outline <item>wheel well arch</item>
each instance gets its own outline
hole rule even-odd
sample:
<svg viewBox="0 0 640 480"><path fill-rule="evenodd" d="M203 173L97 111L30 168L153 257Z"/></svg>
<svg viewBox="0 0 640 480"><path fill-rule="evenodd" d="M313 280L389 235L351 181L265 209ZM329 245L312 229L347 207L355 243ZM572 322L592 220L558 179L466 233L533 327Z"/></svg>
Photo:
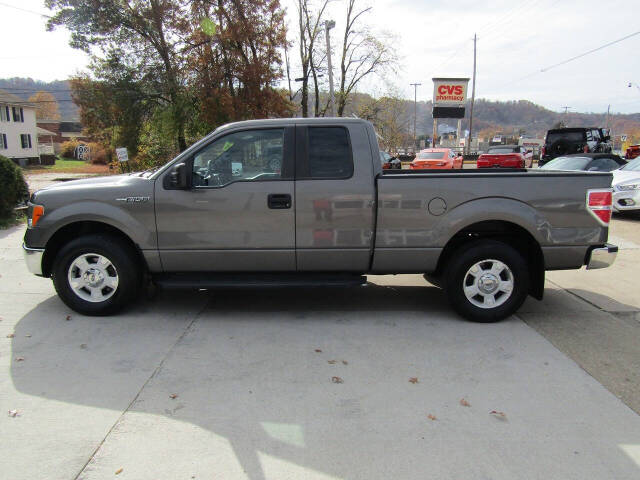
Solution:
<svg viewBox="0 0 640 480"><path fill-rule="evenodd" d="M520 253L528 264L530 280L530 293L534 298L542 299L544 288L545 269L543 252L538 242L527 229L515 223L502 220L488 220L474 223L463 228L453 235L447 243L439 257L435 274L438 278L442 275L450 258L459 248L468 243L483 238L501 241L510 245Z"/></svg>
<svg viewBox="0 0 640 480"><path fill-rule="evenodd" d="M77 221L65 225L58 229L48 240L45 247L45 252L42 263L43 276L47 277L51 276L53 263L60 249L70 240L87 234L106 233L117 237L121 239L135 252L136 258L142 267L147 271L147 264L138 245L126 234L121 230L109 224L98 221Z"/></svg>

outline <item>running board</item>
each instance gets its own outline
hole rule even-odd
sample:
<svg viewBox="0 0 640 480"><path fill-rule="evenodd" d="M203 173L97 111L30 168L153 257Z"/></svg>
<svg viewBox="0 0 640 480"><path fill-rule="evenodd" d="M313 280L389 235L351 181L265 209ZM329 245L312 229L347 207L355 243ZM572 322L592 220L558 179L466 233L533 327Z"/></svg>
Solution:
<svg viewBox="0 0 640 480"><path fill-rule="evenodd" d="M245 288L280 287L348 287L367 285L367 276L354 274L296 273L178 273L171 274L161 274L153 276L154 283L163 288L174 289Z"/></svg>

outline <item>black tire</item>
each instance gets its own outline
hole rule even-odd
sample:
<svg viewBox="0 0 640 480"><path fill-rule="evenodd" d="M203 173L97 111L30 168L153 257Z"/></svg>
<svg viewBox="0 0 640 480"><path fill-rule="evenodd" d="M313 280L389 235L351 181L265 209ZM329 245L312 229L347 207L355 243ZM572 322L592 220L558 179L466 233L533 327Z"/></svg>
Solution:
<svg viewBox="0 0 640 480"><path fill-rule="evenodd" d="M78 313L93 316L101 316L115 314L137 297L142 283L142 269L135 253L129 245L117 236L106 234L90 234L75 239L64 246L57 254L52 270L52 279L56 290L59 296L65 304ZM110 296L103 301L88 301L76 294L69 281L69 270L73 262L81 256L87 254L94 254L105 257L110 263L110 270L117 280L117 286L113 289L105 285L102 291L107 293L103 296ZM82 294L86 296L89 290L82 290Z"/></svg>
<svg viewBox="0 0 640 480"><path fill-rule="evenodd" d="M514 313L523 303L529 291L529 275L527 263L519 252L507 244L496 240L478 240L461 247L453 254L445 267L444 284L450 302L455 311L467 319L476 322L495 322L503 319ZM506 298L501 297L508 294L498 291L492 296L495 302L504 302L494 307L484 307L478 306L472 302L479 303L481 298L484 303L485 299L482 292L470 300L465 293L465 285L473 287L474 282L469 283L474 277L470 270L474 265L486 261L480 266L481 270L489 275L488 282L489 286L493 280L504 281L506 286L510 280L512 285L510 293ZM497 276L505 278L491 278L491 272L482 270L490 261L495 261L496 266L500 263L508 267Z"/></svg>

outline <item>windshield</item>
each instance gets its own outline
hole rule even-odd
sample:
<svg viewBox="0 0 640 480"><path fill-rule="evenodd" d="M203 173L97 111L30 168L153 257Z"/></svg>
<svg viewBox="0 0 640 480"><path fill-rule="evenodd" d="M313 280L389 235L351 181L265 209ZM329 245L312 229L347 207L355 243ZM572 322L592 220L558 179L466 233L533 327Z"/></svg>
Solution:
<svg viewBox="0 0 640 480"><path fill-rule="evenodd" d="M515 150L516 152L516 148L512 147L490 147L487 153L490 154L503 154L514 153Z"/></svg>
<svg viewBox="0 0 640 480"><path fill-rule="evenodd" d="M416 158L421 160L428 159L441 159L445 157L446 152L422 152L418 154Z"/></svg>
<svg viewBox="0 0 640 480"><path fill-rule="evenodd" d="M583 131L571 131L569 132L551 132L547 134L546 144L550 145L557 141L562 139L571 142L582 142L584 139L584 135L585 135Z"/></svg>
<svg viewBox="0 0 640 480"><path fill-rule="evenodd" d="M621 167L620 170L631 171L640 171L640 156Z"/></svg>
<svg viewBox="0 0 640 480"><path fill-rule="evenodd" d="M558 170L583 170L586 166L591 160L590 158L586 157L558 157L540 167L541 169Z"/></svg>

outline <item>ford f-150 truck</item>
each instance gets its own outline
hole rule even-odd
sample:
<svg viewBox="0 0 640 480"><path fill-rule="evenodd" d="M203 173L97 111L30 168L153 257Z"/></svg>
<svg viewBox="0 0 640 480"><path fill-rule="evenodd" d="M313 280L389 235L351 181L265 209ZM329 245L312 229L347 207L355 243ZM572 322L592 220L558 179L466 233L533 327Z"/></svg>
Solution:
<svg viewBox="0 0 640 480"><path fill-rule="evenodd" d="M382 171L375 130L371 124L358 118L257 120L234 123L220 127L164 166L147 172L70 181L35 192L30 199L24 248L27 265L34 274L51 278L61 299L72 309L88 315L111 315L136 298L146 279L164 287L195 288L320 285L346 286L366 284L366 274L420 273L447 292L454 310L474 321L497 321L516 311L528 295L542 299L545 270L606 267L613 262L618 248L606 243L611 212L611 174L528 170Z"/></svg>

